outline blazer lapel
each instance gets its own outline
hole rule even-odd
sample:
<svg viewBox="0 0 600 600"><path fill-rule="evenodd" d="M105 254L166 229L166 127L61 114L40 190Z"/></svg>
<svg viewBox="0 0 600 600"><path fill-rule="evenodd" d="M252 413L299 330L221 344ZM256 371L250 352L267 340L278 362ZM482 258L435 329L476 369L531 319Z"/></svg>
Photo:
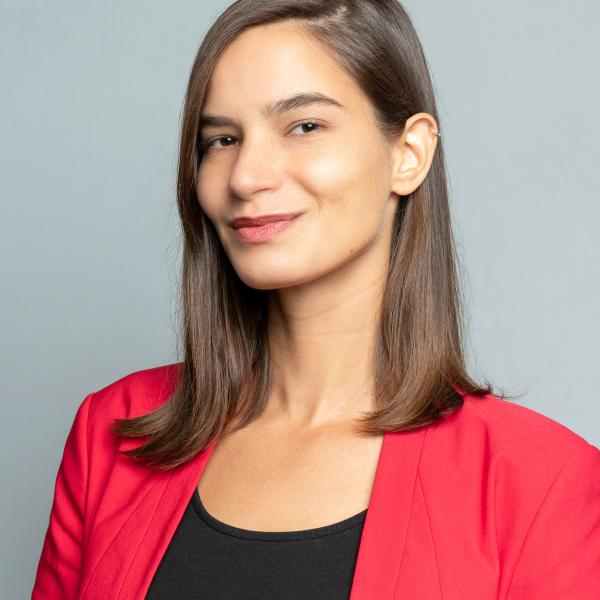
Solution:
<svg viewBox="0 0 600 600"><path fill-rule="evenodd" d="M417 472L426 432L425 427L405 432L389 432L385 433L360 543L350 596L350 600L392 600L395 596L398 575L404 551L410 517Z"/></svg>
<svg viewBox="0 0 600 600"><path fill-rule="evenodd" d="M103 500L103 505L91 540L82 579L80 596L81 600L105 600L109 597L118 600L136 600L144 598L160 562L181 519L204 467L215 445L214 441L185 464L166 472L148 469L139 465L132 466L130 460L123 459L110 477L114 480L113 489L109 486ZM140 440L127 440L126 445L132 447Z"/></svg>
<svg viewBox="0 0 600 600"><path fill-rule="evenodd" d="M100 536L99 555L90 557L89 574L84 574L81 592L81 600L104 600L108 594L116 600L144 599L153 577L182 517L216 444L214 440L206 448L185 464L168 472L145 477L137 499L127 507L127 512L118 523L115 519L107 529L111 533ZM418 464L426 431L422 428L414 431L384 434L367 514L363 528L352 585L350 600L392 599L405 543Z"/></svg>
<svg viewBox="0 0 600 600"><path fill-rule="evenodd" d="M172 475L166 485L160 500L149 522L141 545L143 550L137 554L129 571L118 599L131 599L144 598L150 586L153 577L189 502L203 470L217 442L213 441L204 451L199 452L195 458L171 472Z"/></svg>

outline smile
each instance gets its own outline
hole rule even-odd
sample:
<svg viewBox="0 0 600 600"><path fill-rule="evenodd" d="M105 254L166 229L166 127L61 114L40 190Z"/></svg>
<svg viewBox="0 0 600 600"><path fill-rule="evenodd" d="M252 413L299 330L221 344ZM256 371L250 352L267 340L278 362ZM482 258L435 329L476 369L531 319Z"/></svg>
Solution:
<svg viewBox="0 0 600 600"><path fill-rule="evenodd" d="M234 230L239 240L246 243L262 243L270 240L280 233L287 229L300 215L294 217L289 219L276 221L262 225L241 227Z"/></svg>

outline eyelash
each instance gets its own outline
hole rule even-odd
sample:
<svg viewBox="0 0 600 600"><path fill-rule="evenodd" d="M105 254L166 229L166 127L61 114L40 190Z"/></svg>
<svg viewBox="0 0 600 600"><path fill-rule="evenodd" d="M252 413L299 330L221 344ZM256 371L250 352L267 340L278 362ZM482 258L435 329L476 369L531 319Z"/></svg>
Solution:
<svg viewBox="0 0 600 600"><path fill-rule="evenodd" d="M236 139L234 138L236 137L228 135L220 136L210 139L200 146L203 152L207 152L212 149L211 144L214 142L228 138ZM292 131L298 127L304 125L312 125L317 127L307 133L311 133L317 131L324 126L315 121L308 120L297 123L293 126Z"/></svg>

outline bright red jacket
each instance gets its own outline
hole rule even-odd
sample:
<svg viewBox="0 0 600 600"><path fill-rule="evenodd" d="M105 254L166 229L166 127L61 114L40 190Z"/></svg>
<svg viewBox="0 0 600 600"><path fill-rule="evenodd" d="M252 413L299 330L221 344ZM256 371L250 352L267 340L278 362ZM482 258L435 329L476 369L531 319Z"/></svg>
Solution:
<svg viewBox="0 0 600 600"><path fill-rule="evenodd" d="M463 408L439 423L410 432L385 434L357 558L350 600L600 600L600 450L561 424L524 406L490 395L480 400L465 394ZM164 402L174 383L176 363L134 372L87 396L79 406L66 442L56 480L52 507L32 593L33 600L142 600L214 447L214 442L185 464L165 474L136 464L116 451L135 447L147 439L119 440L108 430L113 418L143 415Z"/></svg>

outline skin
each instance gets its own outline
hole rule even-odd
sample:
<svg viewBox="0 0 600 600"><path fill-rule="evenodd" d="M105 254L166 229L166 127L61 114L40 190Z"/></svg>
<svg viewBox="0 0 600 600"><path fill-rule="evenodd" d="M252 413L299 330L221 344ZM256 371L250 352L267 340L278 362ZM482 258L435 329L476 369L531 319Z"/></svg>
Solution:
<svg viewBox="0 0 600 600"><path fill-rule="evenodd" d="M210 83L202 114L226 116L238 124L202 129L202 140L210 145L198 171L197 195L240 279L250 286L271 291L269 338L273 360L273 390L264 413L250 424L222 436L200 478L197 489L208 513L232 526L261 531L301 530L334 523L363 511L369 502L384 436L357 436L351 420L374 407L370 358L386 275L396 203L420 186L429 171L437 143L437 124L431 115L419 112L408 120L403 134L393 141L385 139L376 126L372 106L353 79L342 70L326 48L292 22L255 27L238 36L220 58ZM303 211L291 227L265 243L252 245L240 241L228 224L234 217ZM319 92L337 100L345 108L316 104L267 117L261 110L268 103L305 92ZM318 125L300 125L307 120Z"/></svg>
<svg viewBox="0 0 600 600"><path fill-rule="evenodd" d="M240 279L252 287L272 291L269 330L273 361L274 389L261 421L262 431L289 441L291 432L303 438L319 432L345 429L352 419L373 408L370 357L388 264L393 219L400 197L414 191L427 176L435 153L438 127L434 118L425 112L412 115L401 136L390 142L377 128L370 100L321 44L292 21L255 27L239 35L221 56L210 83L202 114L221 115L237 120L238 125L203 127L202 139L212 143L199 168L197 194L203 210L214 225L225 250ZM266 243L252 245L239 241L228 223L234 217L303 211L293 225ZM337 99L345 108L317 104L266 117L260 111L267 103L299 93L316 91ZM305 121L316 123L319 127L300 125Z"/></svg>

